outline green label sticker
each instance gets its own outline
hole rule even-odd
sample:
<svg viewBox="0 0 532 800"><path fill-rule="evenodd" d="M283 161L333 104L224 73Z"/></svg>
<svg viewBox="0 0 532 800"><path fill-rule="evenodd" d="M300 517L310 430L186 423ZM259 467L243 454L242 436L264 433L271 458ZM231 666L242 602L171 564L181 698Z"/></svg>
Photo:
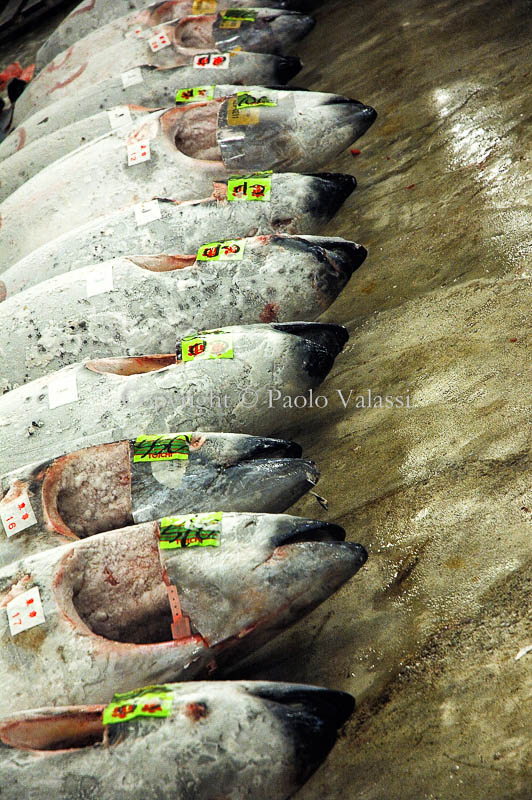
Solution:
<svg viewBox="0 0 532 800"><path fill-rule="evenodd" d="M189 447L191 438L190 434L179 433L181 434L147 435L137 437L133 444L133 463L181 459L185 460L189 458Z"/></svg>
<svg viewBox="0 0 532 800"><path fill-rule="evenodd" d="M193 336L185 337L181 343L181 358L183 362L187 362L195 360L205 360L223 358L231 359L234 357L233 344L233 337L232 333L219 330L214 331L203 331Z"/></svg>
<svg viewBox="0 0 532 800"><path fill-rule="evenodd" d="M236 201L240 200L270 202L271 190L271 171L253 173L246 176L231 176L228 181L227 196L228 201Z"/></svg>
<svg viewBox="0 0 532 800"><path fill-rule="evenodd" d="M262 106L271 106L269 107L277 106L277 103L267 96L265 95L259 96L255 96L245 91L238 91L236 97L236 105L238 109L248 108Z"/></svg>
<svg viewBox="0 0 532 800"><path fill-rule="evenodd" d="M124 693L114 695L112 700L104 710L102 720L104 725L126 722L137 717L168 717L171 713L173 697L170 688L165 685L154 685Z"/></svg>
<svg viewBox="0 0 532 800"><path fill-rule="evenodd" d="M189 103L204 100L212 100L214 97L214 93L215 85L208 86L203 86L184 88L177 91L175 98L175 103Z"/></svg>
<svg viewBox="0 0 532 800"><path fill-rule="evenodd" d="M222 18L226 20L235 20L255 22L256 20L256 11L244 8L228 8L222 12Z"/></svg>
<svg viewBox="0 0 532 800"><path fill-rule="evenodd" d="M200 261L226 260L231 261L242 260L245 248L245 242L238 240L228 240L224 241L208 243L200 247L197 254L197 260Z"/></svg>
<svg viewBox="0 0 532 800"><path fill-rule="evenodd" d="M174 549L197 546L201 547L210 546L218 547L220 543L220 524L223 516L222 512L212 512L194 515L190 514L163 518L160 522L160 549Z"/></svg>

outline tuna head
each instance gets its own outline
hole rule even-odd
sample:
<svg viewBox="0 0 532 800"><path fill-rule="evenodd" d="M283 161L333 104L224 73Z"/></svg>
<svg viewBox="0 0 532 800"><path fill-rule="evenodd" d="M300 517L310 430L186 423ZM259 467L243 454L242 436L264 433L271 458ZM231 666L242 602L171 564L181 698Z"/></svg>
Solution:
<svg viewBox="0 0 532 800"><path fill-rule="evenodd" d="M74 706L26 711L5 720L0 726L0 766L5 800L19 800L22 791L31 788L31 800L78 800L83 787L89 787L102 800L115 800L118 786L123 800L135 800L139 795L177 800L212 800L214 786L217 798L243 796L250 800L262 800L266 797L284 800L292 796L325 759L336 741L338 728L348 719L354 708L354 698L343 692L297 684L242 681L209 681L141 688L128 698L117 697L104 715L105 706ZM164 699L165 716L148 716L159 691ZM131 709L141 706L143 716L132 716Z"/></svg>
<svg viewBox="0 0 532 800"><path fill-rule="evenodd" d="M266 89L259 92L241 91L225 100L218 114L217 138L223 160L227 168L237 170L270 169L278 170L309 171L328 162L367 131L377 116L374 109L359 102L339 95L314 92Z"/></svg>
<svg viewBox="0 0 532 800"><path fill-rule="evenodd" d="M48 459L85 446L146 434L201 429L271 435L287 424L290 412L283 409L282 416L272 399L272 389L282 388L286 395L300 395L319 385L325 378L348 338L347 330L339 325L301 322L226 327L222 330L206 331L179 340L174 353L99 359L79 363L10 391L0 397L0 425L5 426L0 444L0 474L40 459ZM292 417L299 413L294 405Z"/></svg>
<svg viewBox="0 0 532 800"><path fill-rule="evenodd" d="M224 514L221 521L220 547L205 548L205 558L195 558L192 548L183 552L164 550L166 557L165 566L171 583L178 587L183 614L190 617L191 625L211 647L218 666L231 666L287 628L338 590L365 562L367 556L361 545L345 542L345 532L339 526L319 521L282 515ZM220 615L213 614L213 608L224 609ZM161 544L166 534L163 530L161 534Z"/></svg>
<svg viewBox="0 0 532 800"><path fill-rule="evenodd" d="M301 618L333 593L362 567L367 555L360 545L343 542L344 532L339 526L289 516L212 512L199 515L171 517L93 536L65 547L56 547L3 568L0 575L0 632L1 706L3 715L39 704L53 704L109 701L118 680L125 691L144 683L189 679L235 663ZM72 665L77 667L73 680Z"/></svg>
<svg viewBox="0 0 532 800"><path fill-rule="evenodd" d="M281 53L291 48L292 44L301 40L313 29L315 22L313 18L295 11L277 10L273 8L266 9L234 9L218 14L212 29L214 40L219 49L225 51L240 46L243 50L274 53Z"/></svg>
<svg viewBox="0 0 532 800"><path fill-rule="evenodd" d="M128 440L89 447L46 462L23 467L3 477L0 507L4 520L13 517L15 522L6 522L6 536L0 540L0 566L41 551L98 533L176 513L181 514L208 507L226 511L282 512L318 482L319 472L312 462L301 459L301 448L293 442L237 434L194 433L141 436Z"/></svg>

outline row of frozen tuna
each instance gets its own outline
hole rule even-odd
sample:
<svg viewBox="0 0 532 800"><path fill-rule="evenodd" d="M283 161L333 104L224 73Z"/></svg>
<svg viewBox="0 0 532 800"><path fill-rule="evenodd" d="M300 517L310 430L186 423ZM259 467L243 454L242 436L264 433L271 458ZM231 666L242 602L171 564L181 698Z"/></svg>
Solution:
<svg viewBox="0 0 532 800"><path fill-rule="evenodd" d="M339 238L316 236L357 185L351 175L310 174L365 132L376 116L373 108L341 96L280 88L301 68L297 57L278 55L314 27L301 2L276 0L274 10L257 1L174 0L143 8L141 0L83 0L40 49L37 76L13 104L13 130L0 146L1 294L0 361L0 515L6 535L0 544L1 637L0 766L3 798L112 798L118 789L125 798L285 798L291 796L325 758L355 703L348 694L315 687L257 682L195 682L232 667L329 597L365 563L366 553L338 525L281 514L318 481L318 471L293 443L277 438L296 413L293 398L313 392L325 378L348 338L344 327L313 322L331 304L367 255L364 247Z"/></svg>

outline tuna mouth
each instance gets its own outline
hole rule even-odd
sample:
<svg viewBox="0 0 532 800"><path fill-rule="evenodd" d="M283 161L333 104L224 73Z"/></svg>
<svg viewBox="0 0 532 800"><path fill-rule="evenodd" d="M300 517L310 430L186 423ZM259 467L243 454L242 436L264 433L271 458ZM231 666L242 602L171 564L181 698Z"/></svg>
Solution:
<svg viewBox="0 0 532 800"><path fill-rule="evenodd" d="M250 682L246 689L256 697L288 707L293 711L311 714L328 721L337 728L344 724L349 718L355 709L355 700L350 694L340 691L302 684L269 683Z"/></svg>
<svg viewBox="0 0 532 800"><path fill-rule="evenodd" d="M341 351L349 338L346 327L332 323L293 322L291 323L272 323L272 327L283 332L298 336L317 345L325 350L334 359Z"/></svg>
<svg viewBox="0 0 532 800"><path fill-rule="evenodd" d="M292 56L279 56L276 69L276 77L280 84L286 84L300 72L303 66L302 62L298 57Z"/></svg>
<svg viewBox="0 0 532 800"><path fill-rule="evenodd" d="M264 700L283 725L287 734L293 742L295 753L295 764L298 782L302 783L308 779L325 759L336 742L338 730L352 714L355 707L355 702L352 696L344 692L302 685L279 684L260 684L256 686L252 682L248 691Z"/></svg>
<svg viewBox="0 0 532 800"><path fill-rule="evenodd" d="M302 447L298 444L289 440L270 438L256 438L255 442L251 443L239 463L247 461L252 461L278 458L295 459L299 459L302 454Z"/></svg>
<svg viewBox="0 0 532 800"><path fill-rule="evenodd" d="M317 543L332 544L345 541L345 530L340 526L332 523L310 520L302 520L300 525L294 530L279 534L274 540L277 551L291 545L298 544Z"/></svg>

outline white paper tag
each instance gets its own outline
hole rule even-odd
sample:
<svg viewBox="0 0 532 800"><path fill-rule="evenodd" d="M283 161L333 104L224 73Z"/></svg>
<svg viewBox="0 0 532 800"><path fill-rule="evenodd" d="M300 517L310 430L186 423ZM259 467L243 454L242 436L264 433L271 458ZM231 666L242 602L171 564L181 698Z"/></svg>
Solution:
<svg viewBox="0 0 532 800"><path fill-rule="evenodd" d="M8 503L4 503L0 504L0 517L7 537L11 537L25 529L35 525L37 521L30 502L27 492L23 491L16 499Z"/></svg>
<svg viewBox="0 0 532 800"><path fill-rule="evenodd" d="M158 201L156 199L135 205L135 218L138 227L161 218L161 213Z"/></svg>
<svg viewBox="0 0 532 800"><path fill-rule="evenodd" d="M61 373L48 384L49 405L50 409L54 409L63 405L78 401L78 395L76 375L75 370L70 370Z"/></svg>
<svg viewBox="0 0 532 800"><path fill-rule="evenodd" d="M132 166L147 160L151 158L149 140L141 140L127 145L128 166Z"/></svg>
<svg viewBox="0 0 532 800"><path fill-rule="evenodd" d="M158 32L149 39L148 38L148 42L152 52L157 52L162 49L170 45L171 41L164 31Z"/></svg>
<svg viewBox="0 0 532 800"><path fill-rule="evenodd" d="M136 67L121 74L121 78L124 88L143 82L142 72L140 67Z"/></svg>
<svg viewBox="0 0 532 800"><path fill-rule="evenodd" d="M200 54L193 57L193 68L208 68L229 69L229 53L209 53L205 54Z"/></svg>
<svg viewBox="0 0 532 800"><path fill-rule="evenodd" d="M100 294L113 291L113 271L112 264L103 264L90 272L87 276L87 298Z"/></svg>
<svg viewBox="0 0 532 800"><path fill-rule="evenodd" d="M108 110L109 121L112 129L115 129L126 123L132 122L131 114L128 105L123 105L114 107Z"/></svg>
<svg viewBox="0 0 532 800"><path fill-rule="evenodd" d="M46 621L40 596L39 588L36 586L31 589L19 595L6 605L9 625L11 634L14 636L23 631L44 623Z"/></svg>

